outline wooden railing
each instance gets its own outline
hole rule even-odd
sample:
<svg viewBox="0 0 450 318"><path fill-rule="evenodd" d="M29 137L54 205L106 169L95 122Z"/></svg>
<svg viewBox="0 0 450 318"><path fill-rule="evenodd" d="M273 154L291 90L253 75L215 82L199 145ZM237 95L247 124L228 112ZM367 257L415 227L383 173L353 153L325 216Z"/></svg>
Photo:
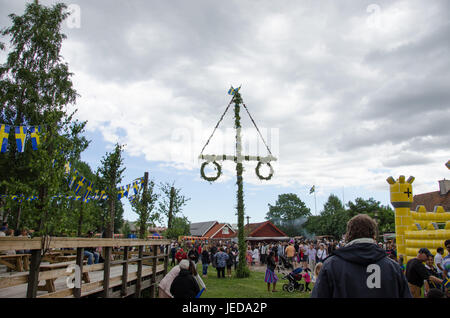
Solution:
<svg viewBox="0 0 450 318"><path fill-rule="evenodd" d="M0 278L0 288L9 287L27 283L27 291L26 296L34 299L37 295L39 281L55 279L72 275L65 267L47 271L40 271L41 260L44 254L57 249L70 248L76 249L76 260L75 264L79 267L80 273L86 273L103 270L103 279L83 284L80 278L80 285L71 288L67 288L37 297L83 297L92 294L97 294L104 298L115 297L124 297L133 295L140 298L142 290L150 288L150 297L156 297L156 284L167 274L168 260L168 250L169 240L108 239L86 238L71 238L49 237L31 239L24 237L0 237L0 251L13 250L31 250L31 259L29 272L18 273L8 277ZM90 247L102 247L104 263L91 265L83 265L84 249ZM112 267L118 267L122 265L122 275L110 277ZM130 258L129 247L138 247L137 258ZM128 271L130 263L137 263L137 271L132 273ZM122 259L112 260L112 253L122 255ZM164 253L158 253L161 246L164 246ZM143 269L144 261L147 266ZM162 259L162 264L158 264Z"/></svg>

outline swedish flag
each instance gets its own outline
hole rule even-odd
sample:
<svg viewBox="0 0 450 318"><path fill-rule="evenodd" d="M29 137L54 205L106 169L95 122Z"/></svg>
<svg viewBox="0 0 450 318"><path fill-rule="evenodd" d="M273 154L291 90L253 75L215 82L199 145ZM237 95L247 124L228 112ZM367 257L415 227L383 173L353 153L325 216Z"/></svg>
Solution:
<svg viewBox="0 0 450 318"><path fill-rule="evenodd" d="M29 132L30 130L30 135L32 143L32 146L33 150L37 150L40 143L40 139L41 127L39 126L31 126Z"/></svg>
<svg viewBox="0 0 450 318"><path fill-rule="evenodd" d="M138 194L140 186L139 187L139 183L140 182L136 181L134 183L133 181L133 186L134 194Z"/></svg>
<svg viewBox="0 0 450 318"><path fill-rule="evenodd" d="M117 199L119 200L123 198L124 197L124 193L125 191L123 186L117 189Z"/></svg>
<svg viewBox="0 0 450 318"><path fill-rule="evenodd" d="M74 201L78 201L82 199L82 197L80 196L76 196L72 199L74 199Z"/></svg>
<svg viewBox="0 0 450 318"><path fill-rule="evenodd" d="M102 190L100 194L100 200L106 200L108 197L106 193L106 189L104 190Z"/></svg>
<svg viewBox="0 0 450 318"><path fill-rule="evenodd" d="M99 191L98 189L94 191L94 195L92 197L93 200L97 200L101 197L99 195Z"/></svg>
<svg viewBox="0 0 450 318"><path fill-rule="evenodd" d="M310 190L310 194L314 193L315 191L315 185L313 185Z"/></svg>
<svg viewBox="0 0 450 318"><path fill-rule="evenodd" d="M131 186L131 184L128 184L126 187L125 191L124 192L124 197L128 197L130 188Z"/></svg>
<svg viewBox="0 0 450 318"><path fill-rule="evenodd" d="M18 126L20 127L15 127L15 135L17 147L18 152L23 153L25 148L25 144L27 132L28 130L26 126Z"/></svg>
<svg viewBox="0 0 450 318"><path fill-rule="evenodd" d="M85 194L83 198L83 202L87 202L86 203L90 201L90 197L89 196L93 189L93 186L91 182L89 181L87 181L87 189Z"/></svg>
<svg viewBox="0 0 450 318"><path fill-rule="evenodd" d="M75 168L74 170L74 175L69 183L69 188L73 188L71 187L74 185L75 179L76 181L78 174L78 172Z"/></svg>
<svg viewBox="0 0 450 318"><path fill-rule="evenodd" d="M86 178L82 176L81 177L77 184L76 185L75 189L74 190L74 191L77 196L80 190L84 185L86 181Z"/></svg>
<svg viewBox="0 0 450 318"><path fill-rule="evenodd" d="M3 153L7 151L8 141L10 129L10 126L3 124L1 125L0 126L0 138L1 152Z"/></svg>
<svg viewBox="0 0 450 318"><path fill-rule="evenodd" d="M232 85L231 87L228 91L229 96L230 95L234 95L238 92L241 87L235 89L235 87L234 89Z"/></svg>

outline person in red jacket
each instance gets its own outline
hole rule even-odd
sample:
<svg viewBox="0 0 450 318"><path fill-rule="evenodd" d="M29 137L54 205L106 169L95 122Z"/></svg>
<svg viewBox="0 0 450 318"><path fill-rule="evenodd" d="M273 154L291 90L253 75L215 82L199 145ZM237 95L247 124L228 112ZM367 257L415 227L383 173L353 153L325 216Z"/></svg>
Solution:
<svg viewBox="0 0 450 318"><path fill-rule="evenodd" d="M176 261L177 259L177 264L179 264L183 259L187 259L187 255L185 251L184 252L183 248L180 248L175 255Z"/></svg>

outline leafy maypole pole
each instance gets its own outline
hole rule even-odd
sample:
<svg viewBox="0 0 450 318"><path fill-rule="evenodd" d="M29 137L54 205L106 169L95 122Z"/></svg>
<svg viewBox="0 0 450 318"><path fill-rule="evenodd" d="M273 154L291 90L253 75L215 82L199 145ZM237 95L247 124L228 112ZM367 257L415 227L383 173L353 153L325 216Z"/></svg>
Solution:
<svg viewBox="0 0 450 318"><path fill-rule="evenodd" d="M231 160L236 162L237 187L237 204L238 226L238 234L239 260L236 273L239 278L249 277L250 272L246 263L246 245L244 233L244 205L243 182L243 161L257 161L256 174L260 180L270 180L273 174L273 169L269 162L277 160L271 153L260 132L243 101L239 92L240 87L234 90L232 86L228 92L233 97L202 150L199 159L206 160L201 167L201 175L203 179L211 182L217 180L222 173L221 166L216 162L219 161ZM234 102L236 138L235 156L227 155L203 155L203 151L209 143L220 123L223 119L230 106ZM265 157L242 155L242 143L240 115L240 110L241 104L245 109L270 154ZM211 177L205 176L204 169L209 163L213 164L217 171L216 176ZM259 170L263 163L267 164L270 168L270 172L268 176L264 177L260 175Z"/></svg>

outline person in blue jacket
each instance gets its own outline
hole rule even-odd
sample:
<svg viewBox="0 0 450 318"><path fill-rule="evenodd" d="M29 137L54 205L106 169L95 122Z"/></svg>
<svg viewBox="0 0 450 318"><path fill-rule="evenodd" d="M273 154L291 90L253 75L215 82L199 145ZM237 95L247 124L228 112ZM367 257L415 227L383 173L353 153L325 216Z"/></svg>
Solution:
<svg viewBox="0 0 450 318"><path fill-rule="evenodd" d="M397 262L389 258L385 250L381 248L377 245L375 240L377 236L377 224L371 217L365 214L359 214L348 221L347 226L346 241L348 242L343 248L337 249L329 256L325 259L322 268L314 286L311 296L313 298L412 298L406 278Z"/></svg>

